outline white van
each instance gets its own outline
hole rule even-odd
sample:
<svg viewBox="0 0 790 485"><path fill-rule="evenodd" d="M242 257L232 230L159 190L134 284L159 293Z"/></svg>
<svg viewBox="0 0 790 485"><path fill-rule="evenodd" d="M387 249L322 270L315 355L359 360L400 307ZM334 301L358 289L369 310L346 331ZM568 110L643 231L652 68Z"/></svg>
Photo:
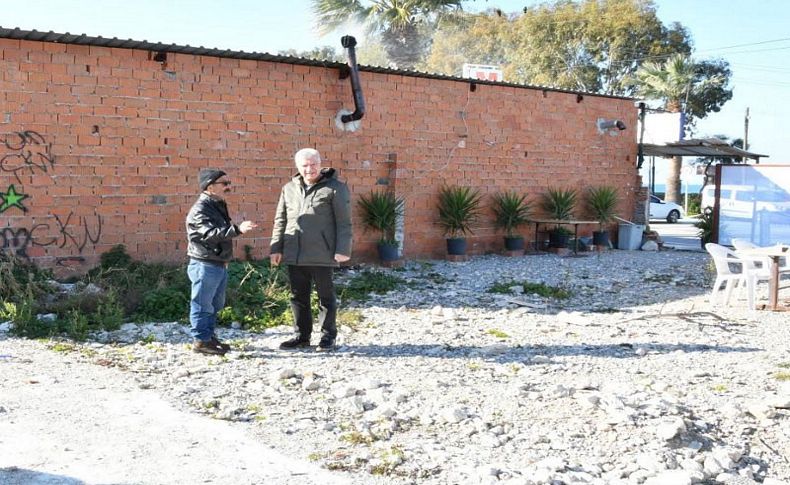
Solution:
<svg viewBox="0 0 790 485"><path fill-rule="evenodd" d="M755 211L790 212L790 193L777 189L756 187L751 185L722 185L720 193L720 216L738 218L753 218ZM713 208L715 199L715 186L706 186L701 197L701 206L703 210L708 207Z"/></svg>

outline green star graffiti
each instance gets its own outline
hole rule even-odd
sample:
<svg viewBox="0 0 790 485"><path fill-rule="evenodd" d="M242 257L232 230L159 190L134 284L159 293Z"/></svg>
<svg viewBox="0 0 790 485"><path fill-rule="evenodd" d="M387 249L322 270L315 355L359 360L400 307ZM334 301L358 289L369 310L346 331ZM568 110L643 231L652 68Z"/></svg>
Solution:
<svg viewBox="0 0 790 485"><path fill-rule="evenodd" d="M4 201L0 208L0 214L12 207L17 207L23 211L23 212L27 212L27 208L20 202L29 196L21 193L17 193L14 185L10 185L5 193L0 193L0 200Z"/></svg>

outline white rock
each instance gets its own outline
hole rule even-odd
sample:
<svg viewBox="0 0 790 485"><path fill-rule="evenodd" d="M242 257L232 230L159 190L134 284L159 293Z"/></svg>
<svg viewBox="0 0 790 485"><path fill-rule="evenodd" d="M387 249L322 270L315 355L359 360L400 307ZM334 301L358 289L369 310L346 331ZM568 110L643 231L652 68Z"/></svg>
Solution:
<svg viewBox="0 0 790 485"><path fill-rule="evenodd" d="M641 249L644 251L657 251L659 250L659 246L656 242L652 240L648 240L642 245Z"/></svg>
<svg viewBox="0 0 790 485"><path fill-rule="evenodd" d="M790 395L772 395L767 400L767 404L773 408L782 409L790 409ZM2 326L0 326L0 331L2 331Z"/></svg>
<svg viewBox="0 0 790 485"><path fill-rule="evenodd" d="M380 388L382 384L379 380L375 379L365 379L362 383L361 387L367 390L371 390Z"/></svg>
<svg viewBox="0 0 790 485"><path fill-rule="evenodd" d="M670 421L666 421L659 424L656 430L656 434L659 438L667 441L672 439L686 430L685 421L681 418L676 418Z"/></svg>
<svg viewBox="0 0 790 485"><path fill-rule="evenodd" d="M773 478L766 477L763 482L763 485L790 485L790 482L777 479Z"/></svg>
<svg viewBox="0 0 790 485"><path fill-rule="evenodd" d="M285 368L279 369L274 371L270 374L271 380L282 380L291 378L297 376L295 369L291 368Z"/></svg>
<svg viewBox="0 0 790 485"><path fill-rule="evenodd" d="M445 422L450 423L458 423L469 417L469 413L467 407L455 407L446 409L441 412L441 416Z"/></svg>
<svg viewBox="0 0 790 485"><path fill-rule="evenodd" d="M765 401L752 401L746 405L747 412L759 420L768 420L774 418L777 414L776 410Z"/></svg>
<svg viewBox="0 0 790 485"><path fill-rule="evenodd" d="M644 482L644 485L692 485L692 478L686 470L670 470L668 471L661 472L657 475L649 478Z"/></svg>
<svg viewBox="0 0 790 485"><path fill-rule="evenodd" d="M309 391L312 391L320 389L322 385L320 379L313 376L309 376L304 378L302 382L302 389Z"/></svg>
<svg viewBox="0 0 790 485"><path fill-rule="evenodd" d="M334 397L340 399L353 396L357 394L357 389L354 387L344 383L336 383L331 386L331 392Z"/></svg>
<svg viewBox="0 0 790 485"><path fill-rule="evenodd" d="M711 455L709 454L705 457L703 465L706 475L711 476L716 476L726 471L725 467L724 467Z"/></svg>
<svg viewBox="0 0 790 485"><path fill-rule="evenodd" d="M436 306L434 306L431 310L431 315L438 316L444 315L443 314L443 310L442 306L438 305Z"/></svg>
<svg viewBox="0 0 790 485"><path fill-rule="evenodd" d="M480 354L487 356L491 356L500 355L506 353L511 350L510 346L506 344L493 344L491 345L485 346L480 349Z"/></svg>

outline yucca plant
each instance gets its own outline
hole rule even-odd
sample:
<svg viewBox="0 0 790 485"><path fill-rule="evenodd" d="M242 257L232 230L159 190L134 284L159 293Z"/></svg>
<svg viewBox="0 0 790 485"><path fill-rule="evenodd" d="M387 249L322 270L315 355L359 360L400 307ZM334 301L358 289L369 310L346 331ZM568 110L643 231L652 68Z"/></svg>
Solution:
<svg viewBox="0 0 790 485"><path fill-rule="evenodd" d="M390 191L373 191L368 194L360 197L358 204L362 214L362 223L366 229L374 230L380 232L379 244L385 244L398 245L397 240L395 238L395 231L397 219L403 216L404 210L404 198L396 195Z"/></svg>
<svg viewBox="0 0 790 485"><path fill-rule="evenodd" d="M542 208L551 219L564 221L573 219L573 212L577 202L577 192L573 189L566 189L548 188L542 197L541 204ZM557 248L562 248L567 247L570 231L558 224L550 233L550 247Z"/></svg>
<svg viewBox="0 0 790 485"><path fill-rule="evenodd" d="M608 186L603 186L599 187L594 187L589 189L587 195L587 202L593 216L600 223L602 230L605 225L613 220L616 214L615 210L619 199L617 191L614 187Z"/></svg>
<svg viewBox="0 0 790 485"><path fill-rule="evenodd" d="M572 220L573 214L577 201L577 192L573 189L566 189L548 188L543 195L541 202L541 206L550 218L557 220Z"/></svg>
<svg viewBox="0 0 790 485"><path fill-rule="evenodd" d="M452 238L461 237L472 233L471 224L476 221L479 215L480 209L481 196L478 191L469 187L451 186L445 186L440 189L438 205L439 213L439 223L446 235Z"/></svg>
<svg viewBox="0 0 790 485"><path fill-rule="evenodd" d="M492 207L495 217L494 222L496 227L505 231L505 236L509 238L516 237L515 230L527 223L530 212L530 206L526 199L527 195L519 195L514 192L502 192L493 195L493 203Z"/></svg>

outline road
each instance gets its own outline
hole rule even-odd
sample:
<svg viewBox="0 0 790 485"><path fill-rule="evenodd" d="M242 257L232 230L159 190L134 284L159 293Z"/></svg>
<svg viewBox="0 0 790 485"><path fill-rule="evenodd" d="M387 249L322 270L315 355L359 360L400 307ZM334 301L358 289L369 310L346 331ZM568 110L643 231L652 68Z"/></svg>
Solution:
<svg viewBox="0 0 790 485"><path fill-rule="evenodd" d="M679 250L702 251L700 240L697 236L698 229L693 225L696 219L692 218L680 219L677 223L669 223L665 221L650 221L650 229L657 231L664 242L665 247L669 246Z"/></svg>

